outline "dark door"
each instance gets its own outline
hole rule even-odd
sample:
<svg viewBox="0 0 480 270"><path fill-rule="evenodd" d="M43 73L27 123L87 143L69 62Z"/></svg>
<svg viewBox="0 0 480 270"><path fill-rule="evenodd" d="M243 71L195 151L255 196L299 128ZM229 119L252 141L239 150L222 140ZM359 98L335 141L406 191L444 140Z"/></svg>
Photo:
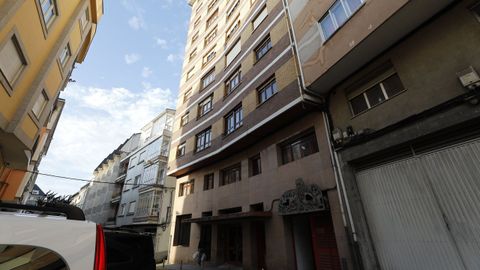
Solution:
<svg viewBox="0 0 480 270"><path fill-rule="evenodd" d="M220 235L219 240L219 247L223 249L225 261L229 263L236 264L242 264L242 255L243 257L242 246L243 242L242 237L242 231L241 224L225 224L220 226L219 227L219 231Z"/></svg>
<svg viewBox="0 0 480 270"><path fill-rule="evenodd" d="M312 237L312 245L316 268L318 270L341 270L340 262L338 253L333 225L331 217L330 212L326 212L310 216L310 221Z"/></svg>
<svg viewBox="0 0 480 270"><path fill-rule="evenodd" d="M265 255L266 251L265 238L265 226L264 222L260 221L256 221L258 222L252 222L252 228L254 239L253 238L254 244L256 249L254 254L256 262L256 269L261 270L259 269L264 269L266 268L265 263Z"/></svg>
<svg viewBox="0 0 480 270"><path fill-rule="evenodd" d="M208 261L210 260L211 256L211 249L212 229L212 225L202 225L201 228L201 233L200 238L199 249L202 249L203 251L206 255Z"/></svg>

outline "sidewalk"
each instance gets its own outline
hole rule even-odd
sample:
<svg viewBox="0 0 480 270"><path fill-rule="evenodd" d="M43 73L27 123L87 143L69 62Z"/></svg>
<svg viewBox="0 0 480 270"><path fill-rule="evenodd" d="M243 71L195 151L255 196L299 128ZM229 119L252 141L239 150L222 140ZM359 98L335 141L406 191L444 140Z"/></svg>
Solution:
<svg viewBox="0 0 480 270"><path fill-rule="evenodd" d="M162 264L157 264L156 270L161 270L189 270L215 270L219 269L226 270L242 270L243 268L241 267L229 265L211 266L201 267L197 265L192 265L184 264L182 268L179 264L167 265L166 264L164 269Z"/></svg>

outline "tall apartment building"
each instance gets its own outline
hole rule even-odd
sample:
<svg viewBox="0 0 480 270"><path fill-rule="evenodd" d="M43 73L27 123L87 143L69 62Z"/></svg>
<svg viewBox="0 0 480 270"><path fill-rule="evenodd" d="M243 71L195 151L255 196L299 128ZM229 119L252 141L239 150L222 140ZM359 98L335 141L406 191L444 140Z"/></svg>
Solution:
<svg viewBox="0 0 480 270"><path fill-rule="evenodd" d="M80 207L84 212L87 220L106 226L114 226L119 206L119 201L121 190L121 185L117 181L118 176L123 172L123 167L121 167L121 162L128 154L137 149L139 144L140 134L136 133L120 145L101 162L93 172L94 179L88 185L83 201L85 202ZM78 202L73 203L78 204Z"/></svg>
<svg viewBox="0 0 480 270"><path fill-rule="evenodd" d="M354 245L353 253L364 269L480 269L479 199L480 151L480 109L479 105L480 75L480 2L476 0L451 1L447 0L397 1L361 0L297 1L289 0L288 6L306 91L325 97L339 171L348 225L349 237Z"/></svg>
<svg viewBox="0 0 480 270"><path fill-rule="evenodd" d="M47 0L1 0L0 5L0 200L20 200L26 186L33 188L34 178L28 171L35 171L42 156L47 150L64 103L59 97L59 92L64 89L75 63L80 63L84 60L95 33L97 24L103 13L103 0L73 0L69 1Z"/></svg>
<svg viewBox="0 0 480 270"><path fill-rule="evenodd" d="M206 254L208 264L228 264L241 265L246 269L326 269L353 269L332 162L325 119L320 109L321 100L303 89L284 3L280 0L191 0L192 13L178 100L176 119L173 130L172 149L169 161L169 174L177 177L175 202L172 220L174 229L170 262L192 262L192 255L199 249Z"/></svg>
<svg viewBox="0 0 480 270"><path fill-rule="evenodd" d="M159 261L167 257L169 244L171 212L173 207L173 199L175 183L175 178L167 176L167 163L170 147L175 110L167 109L142 128L139 141L138 147L123 158L120 162L121 171L116 180L122 187L116 200L120 203L116 218L115 226L132 229L141 232L152 233L154 237L155 257Z"/></svg>

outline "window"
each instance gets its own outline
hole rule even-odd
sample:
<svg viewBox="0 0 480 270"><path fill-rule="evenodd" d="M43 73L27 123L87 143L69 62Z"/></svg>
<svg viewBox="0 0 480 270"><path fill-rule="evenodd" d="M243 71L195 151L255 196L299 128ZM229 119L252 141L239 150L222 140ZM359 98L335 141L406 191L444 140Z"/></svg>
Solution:
<svg viewBox="0 0 480 270"><path fill-rule="evenodd" d="M179 193L178 195L179 197L184 196L191 194L193 194L194 190L194 181L193 179L187 182L181 183L180 182L179 189Z"/></svg>
<svg viewBox="0 0 480 270"><path fill-rule="evenodd" d="M198 38L199 34L198 31L193 35L191 43L193 44Z"/></svg>
<svg viewBox="0 0 480 270"><path fill-rule="evenodd" d="M56 1L54 0L39 0L40 6L42 13L43 22L47 29L48 29L53 21L57 15Z"/></svg>
<svg viewBox="0 0 480 270"><path fill-rule="evenodd" d="M240 54L241 50L241 43L239 39L232 47L226 55L226 66L230 65L235 58Z"/></svg>
<svg viewBox="0 0 480 270"><path fill-rule="evenodd" d="M89 12L88 8L86 9L85 9L80 18L80 26L81 30L84 30L88 23L89 17Z"/></svg>
<svg viewBox="0 0 480 270"><path fill-rule="evenodd" d="M203 58L203 65L205 65L212 61L215 57L216 56L216 52L215 49L213 49L207 53Z"/></svg>
<svg viewBox="0 0 480 270"><path fill-rule="evenodd" d="M136 201L133 201L129 203L128 212L127 214L133 214L135 211Z"/></svg>
<svg viewBox="0 0 480 270"><path fill-rule="evenodd" d="M213 24L213 22L215 22L218 17L218 9L207 19L206 26L207 28Z"/></svg>
<svg viewBox="0 0 480 270"><path fill-rule="evenodd" d="M219 0L212 0L208 5L207 10L208 12L215 6L218 1ZM217 8L217 10L216 13L218 10Z"/></svg>
<svg viewBox="0 0 480 270"><path fill-rule="evenodd" d="M389 77L381 81L373 86L369 88L361 94L354 97L349 100L351 111L354 116L372 108L377 105L391 98L396 95L405 90L405 89L398 75L394 74Z"/></svg>
<svg viewBox="0 0 480 270"><path fill-rule="evenodd" d="M188 71L186 77L186 81L187 81L193 77L194 73L194 67Z"/></svg>
<svg viewBox="0 0 480 270"><path fill-rule="evenodd" d="M240 24L240 20L235 21L227 30L226 33L226 41L228 41L239 28Z"/></svg>
<svg viewBox="0 0 480 270"><path fill-rule="evenodd" d="M191 88L185 92L183 98L183 103L186 103L190 98L192 93L192 89Z"/></svg>
<svg viewBox="0 0 480 270"><path fill-rule="evenodd" d="M196 152L199 152L211 146L211 127L209 127L209 128L203 131L196 135Z"/></svg>
<svg viewBox="0 0 480 270"><path fill-rule="evenodd" d="M130 167L129 168L135 167L134 166L138 163L136 162L137 158L138 157L133 157L132 159L131 157L130 163Z"/></svg>
<svg viewBox="0 0 480 270"><path fill-rule="evenodd" d="M215 38L217 34L217 28L216 28L210 32L206 37L205 39L204 46L206 46L212 42Z"/></svg>
<svg viewBox="0 0 480 270"><path fill-rule="evenodd" d="M281 152L281 156L282 164L286 164L293 161L297 160L312 154L318 152L318 147L315 135L316 134L312 131L306 134L296 138L291 139L285 142L280 145Z"/></svg>
<svg viewBox="0 0 480 270"><path fill-rule="evenodd" d="M229 77L225 83L226 95L228 95L234 91L240 84L241 80L241 71L239 67L230 77Z"/></svg>
<svg viewBox="0 0 480 270"><path fill-rule="evenodd" d="M124 204L121 204L119 214L119 216L124 216L125 214L126 206L125 202Z"/></svg>
<svg viewBox="0 0 480 270"><path fill-rule="evenodd" d="M227 21L230 17L234 12L237 8L239 4L240 0L235 0L237 1L234 1L232 5L227 9L226 15Z"/></svg>
<svg viewBox="0 0 480 270"><path fill-rule="evenodd" d="M202 117L203 116L212 110L212 108L213 96L211 95L205 99L200 103L199 104L199 110L198 117Z"/></svg>
<svg viewBox="0 0 480 270"><path fill-rule="evenodd" d="M59 57L59 60L62 67L63 68L65 67L67 63L70 58L71 55L70 46L68 42L64 48L63 48Z"/></svg>
<svg viewBox="0 0 480 270"><path fill-rule="evenodd" d="M258 13L258 15L253 19L252 23L254 31L264 20L267 16L268 14L266 6Z"/></svg>
<svg viewBox="0 0 480 270"><path fill-rule="evenodd" d="M240 127L243 123L243 112L241 104L239 106L230 112L225 116L225 134L227 134L227 135L231 133Z"/></svg>
<svg viewBox="0 0 480 270"><path fill-rule="evenodd" d="M273 78L258 89L258 93L259 103L261 104L263 103L272 97L277 91L276 81L275 78Z"/></svg>
<svg viewBox="0 0 480 270"><path fill-rule="evenodd" d="M16 35L12 35L11 37L0 50L0 71L2 76L6 81L9 87L13 87L14 84L23 70L26 65L26 59L22 51L18 40Z"/></svg>
<svg viewBox="0 0 480 270"><path fill-rule="evenodd" d="M32 195L39 195L40 194L39 190L32 190Z"/></svg>
<svg viewBox="0 0 480 270"><path fill-rule="evenodd" d="M333 35L337 29L343 25L355 11L357 11L362 4L364 0L337 0L327 12L324 17L319 21L320 25L323 41L325 41Z"/></svg>
<svg viewBox="0 0 480 270"><path fill-rule="evenodd" d="M26 245L8 245L2 244L0 247L0 269L70 269L62 257L55 252L46 248Z"/></svg>
<svg viewBox="0 0 480 270"><path fill-rule="evenodd" d="M122 191L126 192L130 189L131 185L132 179L127 179L124 184L124 190Z"/></svg>
<svg viewBox="0 0 480 270"><path fill-rule="evenodd" d="M257 154L249 159L249 166L250 166L249 170L250 176L254 176L259 174L262 172L261 165L261 161L260 154Z"/></svg>
<svg viewBox="0 0 480 270"><path fill-rule="evenodd" d="M220 186L221 186L236 182L241 180L241 164L239 163L227 168L221 170L221 175Z"/></svg>
<svg viewBox="0 0 480 270"><path fill-rule="evenodd" d="M214 175L215 174L211 173L204 176L204 190L209 190L214 188Z"/></svg>
<svg viewBox="0 0 480 270"><path fill-rule="evenodd" d="M32 111L36 118L39 119L43 112L48 102L48 97L45 91L43 90L42 90L41 94L35 102L32 108Z"/></svg>
<svg viewBox="0 0 480 270"><path fill-rule="evenodd" d="M133 183L133 187L136 188L134 187L138 187L140 181L141 175L136 175L138 176L135 176Z"/></svg>
<svg viewBox="0 0 480 270"><path fill-rule="evenodd" d="M190 53L189 57L189 61L191 61L197 54L197 50L195 47L191 53Z"/></svg>
<svg viewBox="0 0 480 270"><path fill-rule="evenodd" d="M181 157L185 155L186 146L186 142L184 142L179 145L178 144L176 155L177 158Z"/></svg>
<svg viewBox="0 0 480 270"><path fill-rule="evenodd" d="M145 155L146 152L144 151L140 153L138 159L138 164L139 164L144 161ZM148 137L150 133L147 133L147 135Z"/></svg>
<svg viewBox="0 0 480 270"><path fill-rule="evenodd" d="M200 16L194 23L194 29L199 25L201 18Z"/></svg>
<svg viewBox="0 0 480 270"><path fill-rule="evenodd" d="M184 246L189 246L190 238L190 233L191 223L187 222L183 222L187 219L189 219L193 216L190 214L188 215L180 215L176 217L175 230L173 244L175 246L181 245Z"/></svg>
<svg viewBox="0 0 480 270"><path fill-rule="evenodd" d="M181 118L181 123L180 123L182 127L186 125L189 121L189 112L186 112Z"/></svg>
<svg viewBox="0 0 480 270"><path fill-rule="evenodd" d="M480 2L476 4L471 8L471 9L478 21L479 20L480 22Z"/></svg>
<svg viewBox="0 0 480 270"><path fill-rule="evenodd" d="M197 14L202 6L203 4L203 2L200 2L198 6L199 7L196 7L195 13Z"/></svg>
<svg viewBox="0 0 480 270"><path fill-rule="evenodd" d="M204 89L214 81L215 77L215 70L214 68L210 70L201 80L202 86L201 84L202 89L201 87L202 91Z"/></svg>
<svg viewBox="0 0 480 270"><path fill-rule="evenodd" d="M260 44L255 50L256 61L259 61L263 56L267 54L267 53L272 47L270 36L267 36L267 38L263 40Z"/></svg>

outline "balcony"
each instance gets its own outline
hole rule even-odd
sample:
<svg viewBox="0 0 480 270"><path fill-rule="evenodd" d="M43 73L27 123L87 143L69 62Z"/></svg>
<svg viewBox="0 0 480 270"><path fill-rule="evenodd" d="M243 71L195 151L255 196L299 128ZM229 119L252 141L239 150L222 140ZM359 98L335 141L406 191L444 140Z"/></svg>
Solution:
<svg viewBox="0 0 480 270"><path fill-rule="evenodd" d="M328 7L316 1L308 1L308 5L301 1L293 1L290 5L292 10L303 10L292 14L292 17L300 60L307 88L317 94L323 95L327 93L335 86L374 58L381 54L410 33L455 1L451 0L426 0L418 1L408 0L392 1L372 0L364 3L344 24L339 26L332 35L325 40L322 39L321 28L318 23L326 14Z"/></svg>

